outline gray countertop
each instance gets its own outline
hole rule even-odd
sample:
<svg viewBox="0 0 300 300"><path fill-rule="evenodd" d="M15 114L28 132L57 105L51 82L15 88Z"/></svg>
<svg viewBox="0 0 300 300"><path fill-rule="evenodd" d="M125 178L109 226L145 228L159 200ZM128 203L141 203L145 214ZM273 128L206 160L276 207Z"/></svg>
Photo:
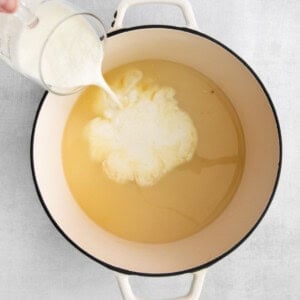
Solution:
<svg viewBox="0 0 300 300"><path fill-rule="evenodd" d="M263 221L251 237L232 254L210 268L203 290L202 299L243 300L265 300L300 299L299 275L300 271L300 156L300 4L300 0L200 0L191 0L201 31L214 37L227 45L244 58L254 69L265 84L272 98L278 113L282 129L284 148L284 157L281 181L272 205ZM121 299L113 273L109 270L95 263L71 246L54 227L45 214L40 204L32 181L30 163L30 139L33 121L40 100L44 92L41 88L21 76L0 62L0 259L0 299ZM133 283L136 293L155 299L179 295L188 289L189 275L161 279L141 278L134 278ZM182 24L182 18L177 9L154 5L146 8L133 8L126 19L126 25L133 25L149 23ZM98 12L108 28L119 0L87 1L77 0L76 3L87 9Z"/></svg>

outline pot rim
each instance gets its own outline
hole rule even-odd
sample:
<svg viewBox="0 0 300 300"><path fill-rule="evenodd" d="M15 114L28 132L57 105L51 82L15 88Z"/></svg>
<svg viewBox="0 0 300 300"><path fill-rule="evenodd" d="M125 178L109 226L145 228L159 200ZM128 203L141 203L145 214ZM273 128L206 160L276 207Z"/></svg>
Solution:
<svg viewBox="0 0 300 300"><path fill-rule="evenodd" d="M275 193L277 189L282 167L282 136L279 121L275 107L267 90L259 77L244 59L222 43L215 39L203 33L189 28L166 25L143 25L134 27L124 28L107 33L108 38L125 32L144 29L169 29L182 31L205 38L218 45L231 54L243 64L251 73L262 88L271 108L276 124L278 134L279 146L279 159L277 173L273 189L266 207L255 224L244 236L240 241L231 247L228 251L206 263L189 269L168 273L146 273L128 270L109 264L97 258L89 253L78 245L70 238L67 235L59 226L49 211L40 191L35 171L34 160L34 151L35 133L40 112L49 92L46 91L43 96L38 107L33 124L31 139L30 154L32 177L40 202L48 217L56 228L69 243L82 253L94 261L114 271L125 274L131 275L148 276L155 277L172 276L195 272L209 267L230 254L246 241L249 236L253 233L264 217L270 206L274 198Z"/></svg>

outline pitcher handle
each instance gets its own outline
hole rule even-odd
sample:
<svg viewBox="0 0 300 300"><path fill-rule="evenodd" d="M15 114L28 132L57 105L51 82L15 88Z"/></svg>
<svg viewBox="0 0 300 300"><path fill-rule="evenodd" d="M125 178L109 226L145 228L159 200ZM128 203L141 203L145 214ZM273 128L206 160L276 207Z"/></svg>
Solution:
<svg viewBox="0 0 300 300"><path fill-rule="evenodd" d="M173 300L199 300L202 290L205 277L207 270L205 269L194 273L191 285L191 288L188 294L182 297L180 297ZM130 277L130 276L124 274L118 273L116 273L118 284L124 300L144 300L140 298L137 298L134 294L129 281Z"/></svg>
<svg viewBox="0 0 300 300"><path fill-rule="evenodd" d="M112 31L114 31L122 28L123 24L124 18L128 9L133 6L137 5L153 3L167 4L174 5L180 8L181 12L182 12L186 22L186 27L189 28L197 30L198 26L193 9L189 1L187 0L122 0L118 6L117 10L114 15L114 20L112 23Z"/></svg>

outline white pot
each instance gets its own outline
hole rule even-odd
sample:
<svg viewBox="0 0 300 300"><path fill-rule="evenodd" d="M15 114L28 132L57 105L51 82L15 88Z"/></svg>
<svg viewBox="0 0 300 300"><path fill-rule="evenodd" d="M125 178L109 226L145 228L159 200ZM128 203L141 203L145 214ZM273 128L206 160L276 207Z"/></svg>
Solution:
<svg viewBox="0 0 300 300"><path fill-rule="evenodd" d="M245 136L246 155L244 172L238 189L229 205L217 219L197 234L182 240L165 244L144 244L127 241L110 234L93 223L79 207L69 191L63 171L61 153L61 142L66 121L78 95L62 97L51 94L47 94L42 101L35 122L32 141L32 166L35 182L42 204L51 220L68 241L85 254L108 267L121 273L159 276L193 272L206 268L236 249L249 235L259 223L271 202L278 181L281 163L281 142L279 126L274 107L264 86L252 69L237 55L225 46L212 38L193 29L196 25L192 10L188 2L184 0L144 1L128 0L120 4L112 32L108 34L104 72L129 62L147 59L161 59L177 62L198 70L213 80L228 95L240 118ZM131 5L145 2L165 2L178 5L182 10L187 21L187 27L183 28L171 26L144 26L120 29L127 8ZM203 273L195 277L194 288L188 297L181 299L195 299L199 296L203 277ZM119 280L125 299L135 299L128 285L128 278L120 276Z"/></svg>

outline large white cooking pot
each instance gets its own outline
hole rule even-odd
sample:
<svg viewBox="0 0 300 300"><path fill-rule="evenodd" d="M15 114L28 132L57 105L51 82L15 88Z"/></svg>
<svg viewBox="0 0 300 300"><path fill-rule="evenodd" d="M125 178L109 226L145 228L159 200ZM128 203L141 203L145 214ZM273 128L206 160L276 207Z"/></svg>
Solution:
<svg viewBox="0 0 300 300"><path fill-rule="evenodd" d="M42 101L35 122L32 141L32 166L34 178L41 202L50 218L60 232L76 247L88 256L110 268L124 274L155 275L170 275L203 270L237 248L252 232L264 215L274 194L279 176L281 160L281 144L279 126L271 100L265 88L253 70L237 55L221 43L206 35L197 31L197 26L190 4L184 0L167 0L157 1L127 0L122 1L115 15L112 32L108 34L104 67L104 72L132 61L148 59L161 59L176 62L194 68L213 80L228 96L240 118L245 137L246 155L244 172L239 186L230 204L218 218L200 232L186 239L164 244L145 244L127 241L119 238L98 227L87 217L74 200L64 177L61 154L61 142L66 121L78 95L62 97L47 93ZM163 2L177 5L181 8L186 20L187 26L183 28L171 26L142 26L130 28L122 28L122 22L127 8L131 5L146 2ZM195 276L194 285L190 294L183 299L198 299L202 283L203 272ZM127 276L120 276L119 281L126 299L135 299L130 289Z"/></svg>

